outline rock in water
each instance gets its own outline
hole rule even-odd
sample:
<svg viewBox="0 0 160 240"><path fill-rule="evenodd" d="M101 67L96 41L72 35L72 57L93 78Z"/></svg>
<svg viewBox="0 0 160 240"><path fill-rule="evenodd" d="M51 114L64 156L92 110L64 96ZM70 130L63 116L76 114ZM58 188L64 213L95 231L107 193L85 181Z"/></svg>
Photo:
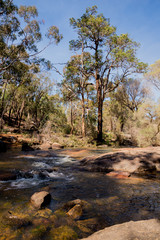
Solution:
<svg viewBox="0 0 160 240"><path fill-rule="evenodd" d="M44 207L48 204L49 204L51 200L51 196L49 192L45 191L40 191L42 192L37 192L33 194L31 198L31 202L34 207L38 209L40 209Z"/></svg>
<svg viewBox="0 0 160 240"><path fill-rule="evenodd" d="M82 208L80 204L78 204L76 205L67 212L67 215L71 217L76 220L80 218L82 215Z"/></svg>

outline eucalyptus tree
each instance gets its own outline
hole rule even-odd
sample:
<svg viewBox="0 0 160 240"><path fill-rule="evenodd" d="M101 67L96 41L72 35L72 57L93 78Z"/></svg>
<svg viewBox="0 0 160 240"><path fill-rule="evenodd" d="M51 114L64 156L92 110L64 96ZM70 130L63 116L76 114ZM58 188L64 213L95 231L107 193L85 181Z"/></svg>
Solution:
<svg viewBox="0 0 160 240"><path fill-rule="evenodd" d="M82 38L83 40L83 49L89 49L93 59L92 66L94 66L93 70L95 82L96 94L98 110L98 128L97 141L100 142L102 141L102 126L103 118L102 114L103 110L103 103L107 94L117 88L119 84L125 80L127 76L133 73L138 73L142 72L146 66L145 64L139 61L136 57L136 51L139 45L136 42L129 38L128 34L116 35L116 28L110 25L110 20L104 17L103 14L97 14L97 6L90 7L92 8L87 8L85 13L81 17L77 19L73 18L70 19L70 23L73 28L77 31L78 36L78 40L72 40L70 43L71 48L75 50L80 50L82 46Z"/></svg>
<svg viewBox="0 0 160 240"><path fill-rule="evenodd" d="M37 45L42 39L42 35L40 29L40 22L38 19L38 12L35 6L22 6L18 7L14 5L12 0L0 0L0 84L2 88L1 101L1 124L5 112L4 101L7 85L11 83L12 84L14 83L16 87L20 87L26 81L30 81L32 73L39 72L42 64L50 68L51 64L44 59L38 57L38 55L50 45L59 43L63 36L59 33L59 29L55 26L51 26L46 33L46 37L48 41L47 45L43 47L43 49L38 49ZM15 94L13 93L11 96ZM8 102L10 102L10 98Z"/></svg>
<svg viewBox="0 0 160 240"><path fill-rule="evenodd" d="M84 52L80 55L76 55L72 56L70 60L67 64L64 70L64 78L62 84L64 86L65 90L63 93L63 95L67 93L68 92L67 96L71 99L80 99L81 103L82 111L82 136L84 137L86 134L86 111L87 87L92 84L88 82L92 73L91 64L91 57L89 53L88 52Z"/></svg>
<svg viewBox="0 0 160 240"><path fill-rule="evenodd" d="M20 6L19 8L13 4L13 1L5 0L1 0L0 13L0 43L0 73L1 75L14 64L17 60L27 61L32 60L32 62L37 61L34 57L41 52L48 46L54 43L58 44L60 40L64 37L59 33L59 29L55 26L51 26L47 31L46 36L48 39L48 44L42 49L38 51L37 43L42 40L42 35L40 31L40 22L37 18L38 16L38 12L35 6Z"/></svg>

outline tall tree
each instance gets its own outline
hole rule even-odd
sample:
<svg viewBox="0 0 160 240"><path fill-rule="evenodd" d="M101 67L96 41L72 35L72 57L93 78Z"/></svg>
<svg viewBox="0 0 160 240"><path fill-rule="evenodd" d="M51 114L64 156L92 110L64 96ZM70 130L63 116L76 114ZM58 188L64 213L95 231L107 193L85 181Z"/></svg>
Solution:
<svg viewBox="0 0 160 240"><path fill-rule="evenodd" d="M134 41L129 38L128 34L121 34L119 37L116 33L116 28L110 25L110 20L105 18L102 14L97 14L97 6L90 7L92 8L87 8L85 13L78 19L71 18L70 23L73 28L77 30L78 38L77 40L72 40L70 44L72 48L77 50L81 48L82 36L83 38L84 49L86 48L90 50L93 58L94 74L96 91L97 91L98 118L98 128L97 141L100 142L102 141L102 128L103 118L102 114L103 110L103 103L107 93L114 91L115 87L116 89L120 83L124 81L129 74L137 72L137 73L142 72L146 65L138 60L136 57L136 50L139 45Z"/></svg>
<svg viewBox="0 0 160 240"><path fill-rule="evenodd" d="M86 106L87 92L87 88L89 84L90 86L89 80L92 73L91 64L90 66L91 61L91 57L89 53L87 52L83 52L81 53L83 54L79 55L72 56L70 62L69 60L64 70L64 79L62 83L64 87L63 89L66 88L68 89L68 96L72 96L72 98L76 98L76 99L80 98L81 102L82 112L82 136L85 137L86 133Z"/></svg>

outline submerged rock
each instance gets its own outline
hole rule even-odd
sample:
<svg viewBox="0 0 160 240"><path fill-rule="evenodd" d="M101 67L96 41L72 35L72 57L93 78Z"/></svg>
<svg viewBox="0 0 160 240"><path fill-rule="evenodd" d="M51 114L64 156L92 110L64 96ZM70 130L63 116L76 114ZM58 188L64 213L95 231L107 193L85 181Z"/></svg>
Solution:
<svg viewBox="0 0 160 240"><path fill-rule="evenodd" d="M77 234L71 227L67 226L62 226L58 228L55 228L51 229L49 236L50 238L48 239L57 240L74 240L78 239L78 235Z"/></svg>
<svg viewBox="0 0 160 240"><path fill-rule="evenodd" d="M34 217L39 218L41 217L47 219L52 215L52 210L51 210L47 208L43 209L42 209L38 211L34 214Z"/></svg>
<svg viewBox="0 0 160 240"><path fill-rule="evenodd" d="M78 220L82 215L82 206L79 204L76 205L67 212L67 215L71 217L76 220Z"/></svg>
<svg viewBox="0 0 160 240"><path fill-rule="evenodd" d="M78 226L81 231L86 233L90 233L90 234L96 231L99 224L98 219L94 218L90 218L90 219L81 220L77 221Z"/></svg>
<svg viewBox="0 0 160 240"><path fill-rule="evenodd" d="M40 191L42 192L37 192L32 195L31 198L31 202L34 207L38 209L40 209L44 207L49 204L51 200L51 196L49 192L45 191Z"/></svg>
<svg viewBox="0 0 160 240"><path fill-rule="evenodd" d="M70 201L65 204L64 203L63 209L67 210L68 211L76 205L80 205L81 206L83 210L87 211L91 209L91 204L84 200L79 199L75 199L75 200Z"/></svg>
<svg viewBox="0 0 160 240"><path fill-rule="evenodd" d="M21 228L23 226L27 226L31 224L31 219L29 215L27 214L20 213L16 213L8 211L8 214L7 215L3 217L5 224L10 226L12 227Z"/></svg>
<svg viewBox="0 0 160 240"><path fill-rule="evenodd" d="M44 225L39 225L37 226L33 226L35 227L31 228L26 231L25 232L22 237L22 238L19 239L35 240L42 239L47 233L47 227Z"/></svg>

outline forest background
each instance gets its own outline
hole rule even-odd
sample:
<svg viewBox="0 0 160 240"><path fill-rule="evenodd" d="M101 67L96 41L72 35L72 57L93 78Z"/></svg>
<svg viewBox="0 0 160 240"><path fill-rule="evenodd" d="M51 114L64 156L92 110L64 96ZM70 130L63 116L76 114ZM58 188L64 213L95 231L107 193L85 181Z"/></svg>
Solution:
<svg viewBox="0 0 160 240"><path fill-rule="evenodd" d="M155 146L160 145L160 106L158 98L159 88L160 69L159 52L159 37L157 29L157 24L159 19L158 10L160 6L159 2L142 1L133 5L132 1L122 1L120 6L116 0L106 8L106 2L103 9L103 1L86 1L80 5L75 1L70 1L67 8L65 1L60 1L58 5L52 2L32 1L31 6L26 5L25 1L20 1L0 0L0 7L0 101L0 123L2 132L9 131L18 132L39 138L43 137L43 141L58 142L66 146L86 146L100 144L114 145ZM127 13L122 19L123 12ZM141 47L138 42L143 43ZM94 4L98 3L96 8Z"/></svg>

